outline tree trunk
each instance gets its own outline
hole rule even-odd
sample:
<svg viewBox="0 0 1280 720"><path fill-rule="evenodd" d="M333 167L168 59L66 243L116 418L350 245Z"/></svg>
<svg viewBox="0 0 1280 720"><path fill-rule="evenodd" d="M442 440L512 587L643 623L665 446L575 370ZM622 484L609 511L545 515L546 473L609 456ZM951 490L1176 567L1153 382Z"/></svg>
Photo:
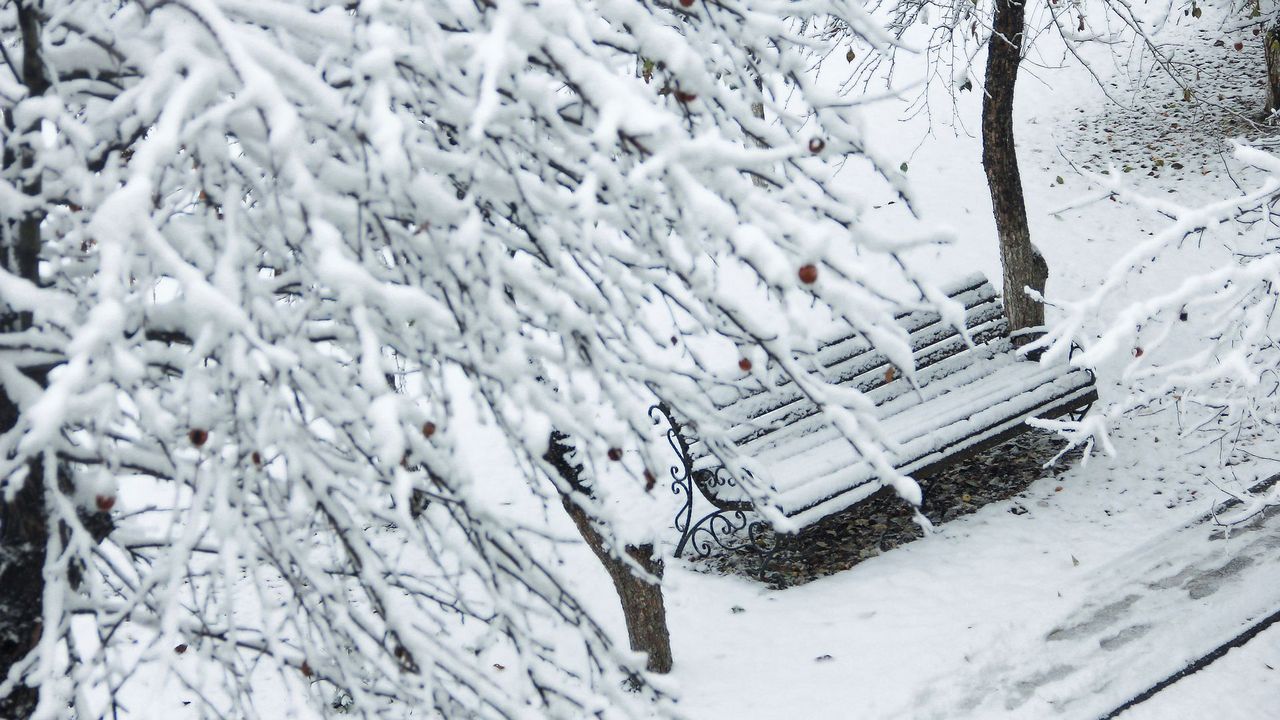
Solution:
<svg viewBox="0 0 1280 720"><path fill-rule="evenodd" d="M45 505L43 467L39 461L31 461L21 489L8 501L0 493L0 682L36 647L41 635L43 572L49 530ZM6 270L38 284L42 213L28 213L18 216L0 216L0 262ZM41 51L38 13L21 3L16 10L22 38L22 80L31 96L42 95L48 87ZM32 714L39 698L37 689L19 682L7 696L0 698L0 718L25 718ZM35 164L31 149L16 142L6 145L2 163L11 178L15 166L29 172ZM32 327L31 313L0 310L0 332L14 332ZM0 433L11 431L18 421L19 409L0 386ZM35 128L17 128L11 113L6 112L3 118L11 140L21 133L31 133ZM24 193L35 198L43 192L39 176L25 178ZM44 372L29 373L43 385Z"/></svg>
<svg viewBox="0 0 1280 720"><path fill-rule="evenodd" d="M41 603L44 586L42 574L48 538L48 532L45 509L43 477L32 472L12 501L0 500L0 679L7 678L16 664L20 662L36 647L41 635ZM0 718L27 718L33 713L38 699L37 689L18 682L10 694L0 699ZM0 413L3 417L3 430L10 430L17 414L12 402L0 392ZM31 471L40 471L39 463L32 463Z"/></svg>
<svg viewBox="0 0 1280 720"><path fill-rule="evenodd" d="M1280 12L1270 22L1264 35L1264 51L1267 74L1266 101L1266 115L1268 119L1280 108Z"/></svg>
<svg viewBox="0 0 1280 720"><path fill-rule="evenodd" d="M1013 114L1014 94L1023 36L1025 8L1021 0L996 0L993 22L993 35L989 43L982 118L983 164L988 180L999 240L1003 273L1004 301L1011 331L1044 325L1044 306L1026 295L1024 288L1029 287L1038 292L1043 293L1048 272L1044 259L1031 242L1013 134Z"/></svg>
<svg viewBox="0 0 1280 720"><path fill-rule="evenodd" d="M562 504L584 539L610 575L620 600L632 650L647 653L647 670L657 673L668 673L673 663L662 588L663 562L655 557L654 545L626 546L625 553L646 573L644 577L633 572L630 565L613 554L606 545L594 521L569 494L561 494ZM591 497L591 490L581 481L582 466L573 464L569 457L572 450L565 435L553 432L545 459L555 467L562 478L574 491Z"/></svg>

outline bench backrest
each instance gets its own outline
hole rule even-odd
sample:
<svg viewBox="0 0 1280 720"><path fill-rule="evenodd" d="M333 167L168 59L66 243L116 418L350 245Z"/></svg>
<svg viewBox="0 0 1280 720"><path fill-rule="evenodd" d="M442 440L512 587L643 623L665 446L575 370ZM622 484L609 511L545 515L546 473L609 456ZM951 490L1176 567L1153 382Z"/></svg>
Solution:
<svg viewBox="0 0 1280 720"><path fill-rule="evenodd" d="M770 389L755 383L754 387L740 386L736 397L720 405L721 411L737 423L730 434L733 441L739 444L753 440L819 412L818 408L804 396L791 379L785 379ZM814 363L830 383L855 387L864 394L891 384L896 386L879 400L886 400L911 390L910 386L892 366L884 354L875 350L861 335L853 334L822 345L813 355ZM973 274L943 288L947 295L964 306L966 328L973 343L978 346L1007 335L1007 320L1001 302L990 282L980 274ZM908 334L917 370L923 370L965 349L969 345L958 329L933 311L915 311L898 315L896 321ZM696 440L690 449L694 456L703 454Z"/></svg>

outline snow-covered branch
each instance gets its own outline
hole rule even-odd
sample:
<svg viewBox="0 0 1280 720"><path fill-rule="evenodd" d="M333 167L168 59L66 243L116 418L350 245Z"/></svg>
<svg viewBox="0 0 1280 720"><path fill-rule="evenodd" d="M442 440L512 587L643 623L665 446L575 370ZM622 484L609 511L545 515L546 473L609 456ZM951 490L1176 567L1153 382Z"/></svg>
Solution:
<svg viewBox="0 0 1280 720"><path fill-rule="evenodd" d="M1103 392L1103 402L1084 423L1056 422L1075 445L1106 437L1109 422L1132 409L1170 402L1188 419L1183 425L1190 429L1212 425L1216 432L1274 434L1280 424L1280 359L1278 303L1280 299L1280 256L1274 220L1274 205L1280 194L1280 158L1252 147L1236 146L1235 158L1270 174L1257 187L1245 193L1197 207L1182 207L1165 199L1143 196L1125 187L1121 181L1100 176L1095 178L1113 197L1171 219L1164 231L1140 239L1114 263L1097 289L1078 299L1051 298L1061 318L1038 343L1050 357L1067 355L1075 342L1085 349L1070 358L1075 365L1111 368L1121 385L1113 392Z"/></svg>
<svg viewBox="0 0 1280 720"><path fill-rule="evenodd" d="M616 544L661 530L664 502L646 490L671 461L646 412L661 401L712 438L736 420L720 416L711 395L739 380L738 355L776 359L753 370L759 383L793 375L871 458L884 453L868 404L821 383L805 353L816 345L815 315L859 329L908 371L910 354L894 313L941 297L895 256L931 236L889 238L862 231L859 200L833 180L839 160L864 149L854 108L818 87L807 68L850 36L889 42L855 2L412 2L349 3L223 0L111 3L55 0L0 9L6 56L0 76L5 157L0 186L6 256L0 296L11 312L0 338L0 377L7 409L0 462L6 504L31 493L44 527L41 642L0 681L0 696L37 686L40 717L109 715L133 683L175 677L216 715L260 717L251 689L258 686L366 716L394 716L417 704L451 717L575 717L672 715L670 697L622 689L643 672L578 602L539 513L513 515L463 457L476 417L495 426L526 476L525 503L557 499L557 478L543 459L552 429L574 437L579 459L610 485L582 503ZM817 38L806 27L838 17L842 34ZM749 489L768 507L768 481ZM904 298L886 289L905 285L919 292Z"/></svg>

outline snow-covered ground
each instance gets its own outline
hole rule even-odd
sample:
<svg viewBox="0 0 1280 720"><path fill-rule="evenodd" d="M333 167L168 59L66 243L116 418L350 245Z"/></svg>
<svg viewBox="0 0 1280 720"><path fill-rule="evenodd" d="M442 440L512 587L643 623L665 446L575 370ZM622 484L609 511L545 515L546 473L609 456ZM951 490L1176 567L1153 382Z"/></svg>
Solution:
<svg viewBox="0 0 1280 720"><path fill-rule="evenodd" d="M1175 718L1273 718L1280 703L1280 685L1275 676L1280 670L1280 627L1273 625L1243 646L1230 650L1226 655L1198 673L1184 678L1149 700L1119 715L1122 720L1167 720Z"/></svg>
<svg viewBox="0 0 1280 720"><path fill-rule="evenodd" d="M1120 452L1030 488L1020 503L1031 511L1017 516L1009 511L1014 501L993 504L943 527L937 535L864 562L849 571L780 593L737 579L673 570L669 584L678 676L692 717L814 718L1098 717L1237 633L1241 622L1271 612L1280 578L1274 521L1253 540L1240 533L1225 541L1209 542L1210 526L1185 527L1211 508L1217 493L1205 485L1202 463L1217 462L1211 448L1169 461L1187 449L1157 441L1171 434L1168 413L1146 418L1125 429ZM1275 471L1275 463L1235 466L1242 483Z"/></svg>

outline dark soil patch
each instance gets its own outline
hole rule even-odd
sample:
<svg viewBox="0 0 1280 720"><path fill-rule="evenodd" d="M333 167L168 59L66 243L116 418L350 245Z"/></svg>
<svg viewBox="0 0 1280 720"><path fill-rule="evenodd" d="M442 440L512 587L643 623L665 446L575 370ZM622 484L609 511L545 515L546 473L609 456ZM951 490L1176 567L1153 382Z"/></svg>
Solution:
<svg viewBox="0 0 1280 720"><path fill-rule="evenodd" d="M799 585L849 568L860 562L923 536L923 532L914 521L911 508L887 487L846 510L826 518L794 535L777 535L766 529L757 539L763 546L776 548L765 564L760 555L748 549L719 552L697 562L709 571L742 574L777 588ZM924 491L923 512L936 526L973 512L989 503L1016 497L1035 480L1059 474L1079 457L1079 452L1071 452L1049 469L1042 466L1062 448L1062 441L1055 433L1034 429L954 465L930 477L917 479ZM1016 503L1009 510L1017 515L1027 511Z"/></svg>
<svg viewBox="0 0 1280 720"><path fill-rule="evenodd" d="M1110 99L1095 115L1082 107L1061 119L1070 139L1063 149L1065 156L1082 170L1108 174L1111 169L1162 180L1159 184L1174 193L1182 181L1205 175L1217 177L1226 170L1225 158L1231 154L1230 138L1246 138L1265 145L1275 129L1265 126L1264 105L1265 69L1261 35L1252 34L1261 26L1228 27L1184 16L1181 27L1171 28L1162 51L1171 61L1165 68L1153 63L1148 52L1140 55L1146 62L1131 63L1130 74L1104 83Z"/></svg>

